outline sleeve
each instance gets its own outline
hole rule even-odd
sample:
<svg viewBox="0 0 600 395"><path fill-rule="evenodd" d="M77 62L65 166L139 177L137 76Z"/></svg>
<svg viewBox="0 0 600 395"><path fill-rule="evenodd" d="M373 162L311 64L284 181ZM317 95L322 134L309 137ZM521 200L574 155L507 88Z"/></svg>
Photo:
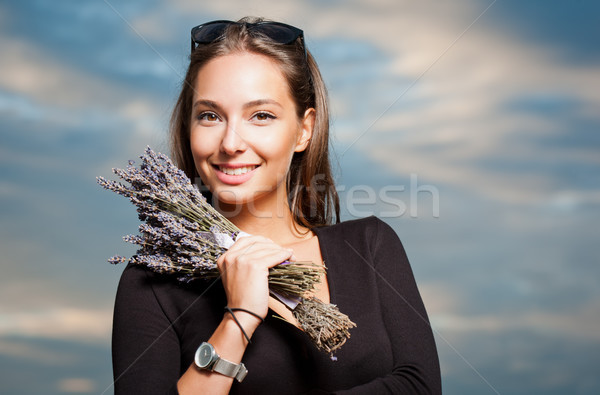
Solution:
<svg viewBox="0 0 600 395"><path fill-rule="evenodd" d="M130 265L123 272L117 291L113 320L112 351L115 394L177 394L176 384L180 375L180 350L178 337L171 323L159 304L145 269Z"/></svg>
<svg viewBox="0 0 600 395"><path fill-rule="evenodd" d="M401 242L393 229L381 220L377 220L376 230L372 250L372 264L376 274L383 319L391 344L394 363L393 370L389 374L357 387L335 393L348 395L369 394L441 394L441 382L439 362L432 330L407 257Z"/></svg>

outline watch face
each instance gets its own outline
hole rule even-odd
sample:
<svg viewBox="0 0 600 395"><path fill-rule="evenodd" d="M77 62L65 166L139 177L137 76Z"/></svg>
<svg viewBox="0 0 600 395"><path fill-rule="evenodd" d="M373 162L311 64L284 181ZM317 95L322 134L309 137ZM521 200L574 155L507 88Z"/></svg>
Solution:
<svg viewBox="0 0 600 395"><path fill-rule="evenodd" d="M196 353L196 363L199 367L204 368L208 367L212 361L215 353L214 349L211 345L207 343L203 343L199 348Z"/></svg>

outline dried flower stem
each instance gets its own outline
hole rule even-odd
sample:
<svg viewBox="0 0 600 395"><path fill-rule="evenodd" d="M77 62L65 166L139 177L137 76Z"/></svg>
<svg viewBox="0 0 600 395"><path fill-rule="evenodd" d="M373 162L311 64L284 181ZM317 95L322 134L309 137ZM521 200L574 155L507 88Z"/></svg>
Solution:
<svg viewBox="0 0 600 395"><path fill-rule="evenodd" d="M302 329L305 331L317 348L331 354L342 346L350 336L349 330L357 325L350 320L348 316L342 313L332 304L326 304L315 297L311 297L306 299L293 310L293 314Z"/></svg>

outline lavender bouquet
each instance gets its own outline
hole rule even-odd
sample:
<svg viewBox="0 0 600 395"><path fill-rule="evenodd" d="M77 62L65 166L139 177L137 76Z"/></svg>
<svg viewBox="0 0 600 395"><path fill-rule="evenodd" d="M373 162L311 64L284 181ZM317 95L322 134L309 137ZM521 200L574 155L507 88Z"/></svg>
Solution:
<svg viewBox="0 0 600 395"><path fill-rule="evenodd" d="M131 160L126 169L112 169L115 174L130 185L98 177L97 181L104 188L126 197L136 206L140 220L139 235L126 235L123 240L140 246L138 250L131 258L115 256L108 260L114 264L129 262L142 265L156 272L171 274L181 281L207 280L217 278L219 274L216 264L218 257L226 251L242 232L214 208L191 182L184 172L175 166L167 156L154 152L149 146L141 157L142 162L138 169ZM314 297L305 297L319 281L324 268L309 262L285 262L269 270L269 291L290 309L301 327L309 336L317 348L331 354L343 345L350 336L349 329L357 326L333 304L326 304Z"/></svg>

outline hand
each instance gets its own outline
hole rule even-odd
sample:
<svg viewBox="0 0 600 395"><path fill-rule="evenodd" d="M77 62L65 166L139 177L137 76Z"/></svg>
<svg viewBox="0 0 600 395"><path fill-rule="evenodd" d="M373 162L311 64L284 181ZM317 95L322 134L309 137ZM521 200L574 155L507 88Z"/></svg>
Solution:
<svg viewBox="0 0 600 395"><path fill-rule="evenodd" d="M259 236L247 236L239 239L216 261L218 266L227 297L228 306L247 309L254 312L264 318L267 314L269 297L268 282L269 269L287 260L294 259L292 250L281 247L265 237Z"/></svg>

